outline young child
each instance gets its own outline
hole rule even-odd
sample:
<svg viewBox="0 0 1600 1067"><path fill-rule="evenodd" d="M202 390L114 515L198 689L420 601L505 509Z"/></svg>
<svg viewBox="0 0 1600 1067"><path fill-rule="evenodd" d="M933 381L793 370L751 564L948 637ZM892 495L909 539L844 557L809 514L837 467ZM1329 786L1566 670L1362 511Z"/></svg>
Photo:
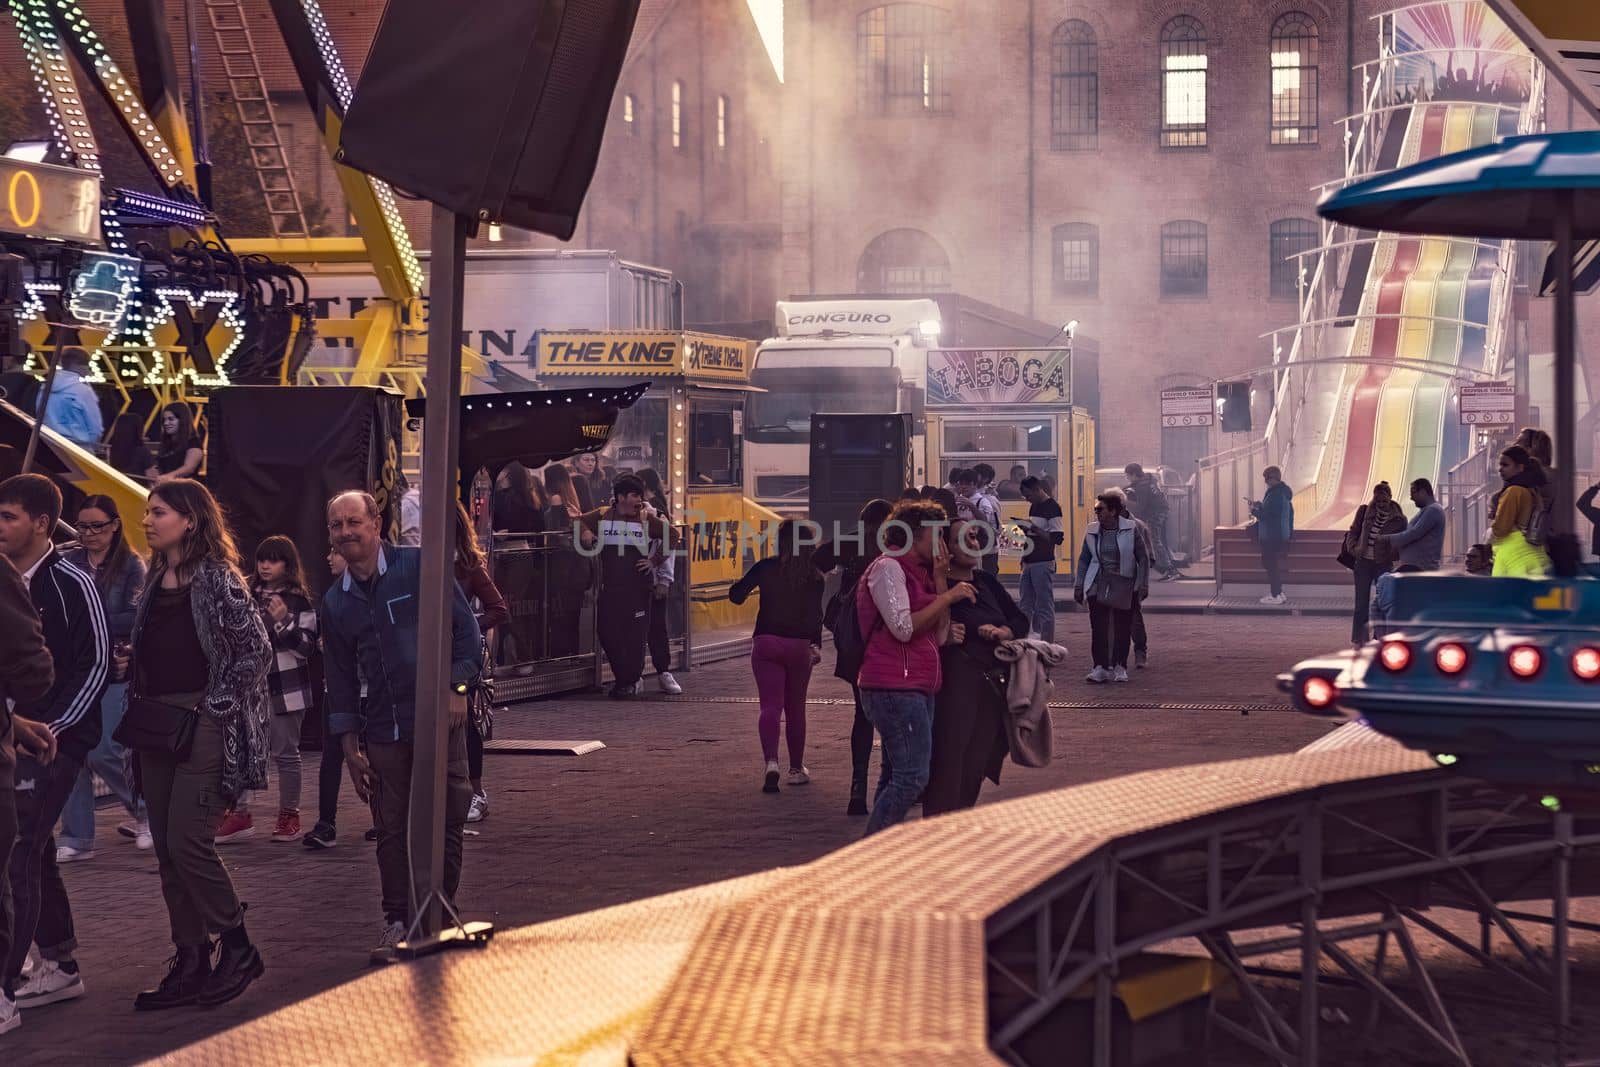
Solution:
<svg viewBox="0 0 1600 1067"><path fill-rule="evenodd" d="M276 768L279 797L279 814L271 840L282 843L298 840L302 835L299 809L302 769L299 745L304 714L314 705L309 661L318 644L318 622L312 599L304 583L302 563L292 539L276 535L264 539L255 552L256 567L248 582L269 628L275 655L268 683L272 714L269 726L269 750Z"/></svg>

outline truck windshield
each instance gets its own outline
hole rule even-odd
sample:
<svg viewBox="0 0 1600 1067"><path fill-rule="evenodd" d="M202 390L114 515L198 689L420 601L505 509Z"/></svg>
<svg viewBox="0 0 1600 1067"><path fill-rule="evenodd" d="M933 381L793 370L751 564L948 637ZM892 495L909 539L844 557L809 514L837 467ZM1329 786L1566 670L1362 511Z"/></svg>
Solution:
<svg viewBox="0 0 1600 1067"><path fill-rule="evenodd" d="M758 364L752 374L752 384L768 391L748 395L743 433L746 440L758 443L803 443L809 440L810 417L815 413L891 412L898 409L898 371L891 367L789 367L763 368Z"/></svg>

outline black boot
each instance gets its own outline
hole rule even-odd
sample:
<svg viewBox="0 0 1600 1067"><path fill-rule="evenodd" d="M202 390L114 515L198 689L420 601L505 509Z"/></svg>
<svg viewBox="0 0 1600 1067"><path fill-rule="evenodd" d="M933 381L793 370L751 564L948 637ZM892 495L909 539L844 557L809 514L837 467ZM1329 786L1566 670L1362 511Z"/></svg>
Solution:
<svg viewBox="0 0 1600 1067"><path fill-rule="evenodd" d="M264 962L258 951L248 939L241 925L223 934L216 964L196 999L196 1003L202 1006L214 1006L230 1001L242 993L250 983L264 974Z"/></svg>
<svg viewBox="0 0 1600 1067"><path fill-rule="evenodd" d="M209 942L202 946L178 946L169 963L168 973L155 989L146 990L137 994L134 1005L136 1010L145 1011L161 1010L193 1004L211 974Z"/></svg>
<svg viewBox="0 0 1600 1067"><path fill-rule="evenodd" d="M869 810L866 802L867 786L867 773L863 770L853 772L847 815L862 816L869 814Z"/></svg>

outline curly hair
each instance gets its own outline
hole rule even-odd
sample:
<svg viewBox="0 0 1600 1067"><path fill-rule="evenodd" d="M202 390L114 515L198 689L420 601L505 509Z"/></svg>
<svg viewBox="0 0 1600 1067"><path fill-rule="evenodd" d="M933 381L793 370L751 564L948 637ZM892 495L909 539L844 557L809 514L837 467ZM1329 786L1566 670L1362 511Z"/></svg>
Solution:
<svg viewBox="0 0 1600 1067"><path fill-rule="evenodd" d="M232 570L243 584L238 550L215 497L199 482L185 477L162 482L150 490L150 498L157 498L193 523L193 528L185 535L180 559L175 569L180 582L190 581L201 564L208 560L220 563ZM154 589L168 566L165 553L153 551L145 588Z"/></svg>
<svg viewBox="0 0 1600 1067"><path fill-rule="evenodd" d="M900 503L894 508L882 529L881 538L885 549L904 550L914 541L918 532L925 527L931 526L936 528L949 524L950 517L943 507L932 501L913 501L907 500Z"/></svg>

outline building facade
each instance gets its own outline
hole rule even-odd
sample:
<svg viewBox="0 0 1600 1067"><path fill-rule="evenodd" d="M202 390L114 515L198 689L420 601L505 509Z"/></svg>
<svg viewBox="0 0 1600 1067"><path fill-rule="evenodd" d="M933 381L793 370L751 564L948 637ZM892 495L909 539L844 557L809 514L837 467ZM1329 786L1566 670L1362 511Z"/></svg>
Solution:
<svg viewBox="0 0 1600 1067"><path fill-rule="evenodd" d="M1102 349L1102 462L1161 461L1182 465L1229 442L1216 431L1161 431L1158 391L1249 373L1272 359L1263 333L1296 321L1297 270L1289 255L1316 245L1315 187L1343 175L1342 118L1351 106L1350 59L1378 50L1366 4L1315 0L1122 0L1118 2L790 0L786 5L782 287L787 293L951 289L1048 321L1077 321Z"/></svg>

